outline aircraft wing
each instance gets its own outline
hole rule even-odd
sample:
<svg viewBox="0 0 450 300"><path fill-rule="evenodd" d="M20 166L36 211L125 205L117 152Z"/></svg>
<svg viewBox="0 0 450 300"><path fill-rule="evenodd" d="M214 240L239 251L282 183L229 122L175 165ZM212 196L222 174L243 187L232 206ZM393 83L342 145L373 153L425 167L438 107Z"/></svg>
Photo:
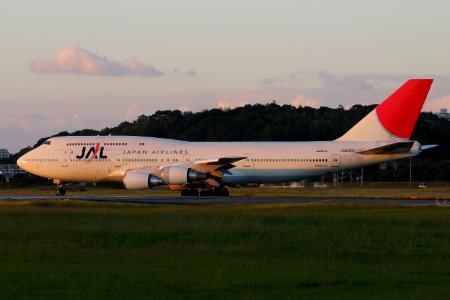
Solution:
<svg viewBox="0 0 450 300"><path fill-rule="evenodd" d="M223 157L200 160L178 163L170 164L166 164L158 166L147 166L135 167L125 170L126 172L133 171L145 172L151 174L159 176L164 169L170 167L181 167L190 168L200 172L208 174L211 177L222 178L224 173L227 173L227 170L235 167L233 163L241 160L246 159L246 157L238 156L232 156L228 157Z"/></svg>
<svg viewBox="0 0 450 300"><path fill-rule="evenodd" d="M206 173L207 179L205 180L209 185L214 186L220 186L220 181L224 176L224 174L229 174L228 170L235 167L233 163L247 158L248 157L235 156L230 157L224 157L202 160L195 161L187 163L186 166L200 172Z"/></svg>
<svg viewBox="0 0 450 300"><path fill-rule="evenodd" d="M194 161L193 164L195 166L199 166L203 168L218 167L229 166L233 166L232 163L248 158L246 157L237 156L235 157L224 157L211 159Z"/></svg>
<svg viewBox="0 0 450 300"><path fill-rule="evenodd" d="M176 169L192 169L200 175L198 181L216 187L220 186L220 183L225 174L228 174L228 170L236 166L232 164L247 157L235 156L230 157L223 157L201 160L155 166L144 166L129 168L113 175L123 177L128 173L152 174L161 178L165 178L165 172L173 168Z"/></svg>
<svg viewBox="0 0 450 300"><path fill-rule="evenodd" d="M202 160L198 160L187 162L170 165L163 165L158 168L163 169L169 166L182 166L193 169L200 172L207 173L213 173L213 175L219 177L223 177L223 175L217 174L217 170L224 171L235 167L233 163L241 160L246 159L246 157L236 156L232 156L228 157L222 157ZM223 172L218 171L221 173Z"/></svg>

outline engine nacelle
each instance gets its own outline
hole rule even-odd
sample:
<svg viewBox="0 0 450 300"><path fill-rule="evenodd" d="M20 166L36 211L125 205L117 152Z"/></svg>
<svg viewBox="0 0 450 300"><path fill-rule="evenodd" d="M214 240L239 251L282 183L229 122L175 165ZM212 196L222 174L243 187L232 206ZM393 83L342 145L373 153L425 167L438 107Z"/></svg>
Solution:
<svg viewBox="0 0 450 300"><path fill-rule="evenodd" d="M179 185L191 183L195 181L198 181L206 179L206 173L199 172L190 168L180 167L167 167L162 170L161 177L165 184L172 185Z"/></svg>
<svg viewBox="0 0 450 300"><path fill-rule="evenodd" d="M123 183L124 183L126 189L148 189L156 186L163 185L165 184L163 180L159 177L151 174L140 172L130 172L126 173L123 179Z"/></svg>

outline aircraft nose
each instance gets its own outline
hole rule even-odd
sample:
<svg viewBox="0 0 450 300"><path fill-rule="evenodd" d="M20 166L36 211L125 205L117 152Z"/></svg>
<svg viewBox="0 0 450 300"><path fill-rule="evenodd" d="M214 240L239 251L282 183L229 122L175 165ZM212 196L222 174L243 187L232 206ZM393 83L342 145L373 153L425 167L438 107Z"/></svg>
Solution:
<svg viewBox="0 0 450 300"><path fill-rule="evenodd" d="M25 169L26 157L26 155L27 154L23 155L17 159L17 164L20 168Z"/></svg>

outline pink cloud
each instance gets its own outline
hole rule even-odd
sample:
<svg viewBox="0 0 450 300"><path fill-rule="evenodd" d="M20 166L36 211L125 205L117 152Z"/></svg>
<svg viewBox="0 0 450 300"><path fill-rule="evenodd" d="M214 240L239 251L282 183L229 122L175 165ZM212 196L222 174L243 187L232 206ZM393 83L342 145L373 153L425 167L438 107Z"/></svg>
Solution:
<svg viewBox="0 0 450 300"><path fill-rule="evenodd" d="M48 128L59 128L63 127L67 125L69 121L65 118L60 116L52 116L39 113L19 111L12 111L5 119L6 123L14 124L16 127L20 128L21 131L26 134L38 133L42 134L47 131Z"/></svg>
<svg viewBox="0 0 450 300"><path fill-rule="evenodd" d="M448 95L443 97L432 99L426 101L424 106L423 111L429 111L434 112L436 113L440 111L440 109L446 109L450 112L450 95Z"/></svg>
<svg viewBox="0 0 450 300"><path fill-rule="evenodd" d="M80 47L66 47L59 52L57 56L53 59L38 58L33 61L30 66L30 70L37 73L66 73L86 75L107 76L131 76L129 75L148 77L154 77L163 75L163 72L156 69L151 65L147 65L134 58L121 62L97 55L86 50Z"/></svg>
<svg viewBox="0 0 450 300"><path fill-rule="evenodd" d="M271 101L283 102L284 98L280 94L279 89L275 88L249 88L247 89L240 89L229 91L220 92L216 93L217 101L219 103L226 103L230 104L235 107L243 104L256 103L264 103L262 104L273 102Z"/></svg>
<svg viewBox="0 0 450 300"><path fill-rule="evenodd" d="M187 105L183 105L177 108L177 109L181 111L182 112L188 112L193 110Z"/></svg>
<svg viewBox="0 0 450 300"><path fill-rule="evenodd" d="M249 103L246 103L248 102L241 100L243 101L237 102L229 102L222 100L218 102L218 107L222 109L230 109L238 107L242 107Z"/></svg>
<svg viewBox="0 0 450 300"><path fill-rule="evenodd" d="M134 103L127 108L125 116L126 119L134 119L138 117L140 113L141 110L138 104Z"/></svg>
<svg viewBox="0 0 450 300"><path fill-rule="evenodd" d="M304 95L300 94L301 95L298 95L293 99L291 101L292 106L298 107L301 106L306 107L304 106L314 107L318 107L319 105L318 101L308 98Z"/></svg>
<svg viewBox="0 0 450 300"><path fill-rule="evenodd" d="M339 88L358 91L363 90L369 90L374 88L373 84L367 80L356 75L336 75L329 72L325 70L322 70L317 73L317 75L322 82L322 84L328 87Z"/></svg>

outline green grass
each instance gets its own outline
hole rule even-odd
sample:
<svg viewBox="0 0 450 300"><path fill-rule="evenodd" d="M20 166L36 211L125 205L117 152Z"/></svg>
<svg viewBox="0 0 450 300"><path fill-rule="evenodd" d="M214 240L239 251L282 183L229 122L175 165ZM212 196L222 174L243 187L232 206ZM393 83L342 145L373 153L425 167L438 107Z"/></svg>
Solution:
<svg viewBox="0 0 450 300"><path fill-rule="evenodd" d="M446 199L450 200L450 187L432 188L391 188L359 187L347 188L343 187L317 188L308 187L304 188L297 188L285 187L281 188L267 187L256 187L252 188L230 188L230 196L277 197L290 197L313 198L373 198L396 199L407 199L412 196L418 199ZM67 190L67 195L72 196L102 195L125 196L178 196L180 192L167 190L164 186L148 190L136 190L116 189L96 187L89 187L86 191L82 191L78 188L73 187ZM11 188L7 187L0 188L0 196L40 195L54 195L54 186L45 186L43 187Z"/></svg>
<svg viewBox="0 0 450 300"><path fill-rule="evenodd" d="M450 294L450 210L431 206L404 207L400 206L360 206L333 204L204 206L187 207L173 206L146 207L84 203L68 201L47 201L28 204L0 203L0 294L2 299L32 298L43 299L54 298L111 298L115 299L130 298L306 298L395 299L444 299Z"/></svg>

